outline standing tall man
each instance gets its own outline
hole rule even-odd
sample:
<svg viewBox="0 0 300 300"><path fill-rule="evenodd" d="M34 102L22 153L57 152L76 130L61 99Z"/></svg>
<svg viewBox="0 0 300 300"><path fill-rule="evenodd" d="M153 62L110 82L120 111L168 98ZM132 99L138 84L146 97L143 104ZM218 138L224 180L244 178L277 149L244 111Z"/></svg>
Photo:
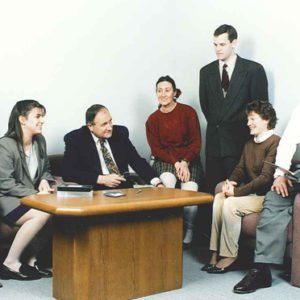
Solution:
<svg viewBox="0 0 300 300"><path fill-rule="evenodd" d="M245 110L248 103L254 100L261 100L268 101L268 86L266 74L263 66L255 62L248 60L242 58L235 53L235 49L237 42L237 32L233 26L224 24L217 28L214 33L214 47L218 60L215 61L203 67L200 71L200 104L207 121L206 140L206 187L207 191L213 193L216 184L228 177L239 160L245 143L250 137L247 123Z"/></svg>

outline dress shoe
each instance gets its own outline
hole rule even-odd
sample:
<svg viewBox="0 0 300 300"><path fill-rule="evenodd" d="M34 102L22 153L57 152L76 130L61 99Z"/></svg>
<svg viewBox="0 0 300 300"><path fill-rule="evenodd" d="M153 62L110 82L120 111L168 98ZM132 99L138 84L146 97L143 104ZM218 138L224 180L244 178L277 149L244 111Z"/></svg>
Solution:
<svg viewBox="0 0 300 300"><path fill-rule="evenodd" d="M0 281L0 288L4 287L3 286Z"/></svg>
<svg viewBox="0 0 300 300"><path fill-rule="evenodd" d="M237 265L235 260L234 262L229 265L229 266L222 268L217 267L216 265L211 268L210 267L207 271L207 273L214 274L221 274L225 273L229 271L233 271L237 269Z"/></svg>
<svg viewBox="0 0 300 300"><path fill-rule="evenodd" d="M285 270L281 275L280 277L284 280L288 282L292 281L291 280L291 270Z"/></svg>
<svg viewBox="0 0 300 300"><path fill-rule="evenodd" d="M37 264L37 262L34 263L34 268L39 272L41 277L45 278L49 278L52 277L52 273L51 271L41 267Z"/></svg>
<svg viewBox="0 0 300 300"><path fill-rule="evenodd" d="M270 270L268 268L264 270L256 269L251 269L248 273L238 284L234 286L234 290L233 288L234 293L242 294L255 292L257 290L255 289L271 287L272 283L272 278Z"/></svg>
<svg viewBox="0 0 300 300"><path fill-rule="evenodd" d="M11 269L4 265L3 264L0 268L0 278L2 279L6 279L25 280L33 280L40 279L41 277L38 271L34 268L27 265L22 264L19 269L19 272L11 270Z"/></svg>
<svg viewBox="0 0 300 300"><path fill-rule="evenodd" d="M215 264L213 264L207 263L209 264L205 264L201 269L203 271L207 271L215 267Z"/></svg>

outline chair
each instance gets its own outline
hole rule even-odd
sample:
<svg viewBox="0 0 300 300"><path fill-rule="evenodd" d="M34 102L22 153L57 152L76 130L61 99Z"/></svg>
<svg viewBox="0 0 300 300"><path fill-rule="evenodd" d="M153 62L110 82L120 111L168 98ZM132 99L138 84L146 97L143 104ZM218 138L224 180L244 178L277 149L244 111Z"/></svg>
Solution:
<svg viewBox="0 0 300 300"><path fill-rule="evenodd" d="M291 284L294 286L300 287L300 193L298 193L295 198L293 210L293 217L289 224L288 229L288 238L286 251L285 256L291 260ZM260 213L254 213L246 216L242 218L242 225L241 234L239 242L241 248L246 247L252 251L255 249L256 229L259 221ZM216 186L215 193L220 192L222 183L220 183Z"/></svg>

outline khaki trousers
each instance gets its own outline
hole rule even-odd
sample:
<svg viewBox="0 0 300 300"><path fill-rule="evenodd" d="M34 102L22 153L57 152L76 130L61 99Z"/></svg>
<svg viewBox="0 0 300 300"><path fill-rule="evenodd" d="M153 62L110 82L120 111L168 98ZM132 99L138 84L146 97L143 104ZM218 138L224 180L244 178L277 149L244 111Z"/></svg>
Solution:
<svg viewBox="0 0 300 300"><path fill-rule="evenodd" d="M211 236L210 245L210 250L218 252L220 256L227 257L237 257L238 253L238 243L241 230L241 225L242 217L249 214L259 212L262 210L264 196L259 196L252 194L247 196L237 197L232 196L226 198L224 193L219 193L215 195L213 206L213 215Z"/></svg>

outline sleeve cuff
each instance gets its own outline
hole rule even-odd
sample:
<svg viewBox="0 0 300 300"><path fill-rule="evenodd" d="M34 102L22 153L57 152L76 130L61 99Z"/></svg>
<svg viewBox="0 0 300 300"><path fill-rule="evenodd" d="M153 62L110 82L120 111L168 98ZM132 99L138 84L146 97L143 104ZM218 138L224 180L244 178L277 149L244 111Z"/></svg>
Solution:
<svg viewBox="0 0 300 300"><path fill-rule="evenodd" d="M162 183L160 179L158 177L154 177L156 178L151 179L150 183L152 183L150 184L156 187L157 185Z"/></svg>

